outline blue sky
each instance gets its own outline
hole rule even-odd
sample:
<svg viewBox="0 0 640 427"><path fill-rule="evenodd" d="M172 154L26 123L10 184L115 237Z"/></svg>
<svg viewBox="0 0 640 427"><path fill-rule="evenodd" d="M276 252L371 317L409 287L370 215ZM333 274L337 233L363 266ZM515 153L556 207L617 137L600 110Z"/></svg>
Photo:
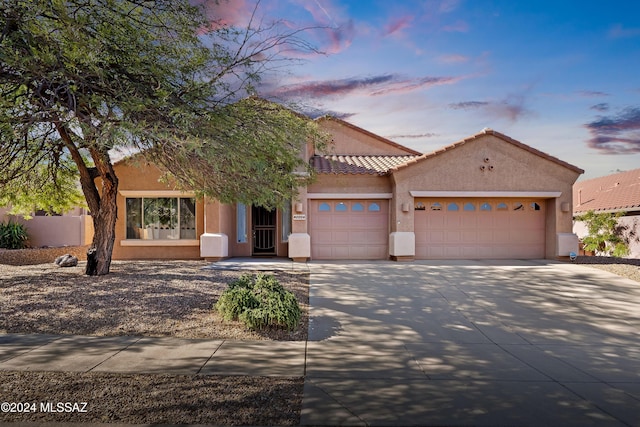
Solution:
<svg viewBox="0 0 640 427"><path fill-rule="evenodd" d="M363 1L332 0L261 0L256 15L265 21L280 20L285 29L320 27L306 32L303 37L324 53L297 55L299 62L288 64L286 71L266 78L260 90L263 96L284 102L294 102L311 115L332 114L375 133L422 152L429 152L474 134L488 127L584 169L583 179L640 167L640 2L628 0L593 1L433 0ZM244 25L256 5L255 0L231 0L217 7L216 14L233 24Z"/></svg>

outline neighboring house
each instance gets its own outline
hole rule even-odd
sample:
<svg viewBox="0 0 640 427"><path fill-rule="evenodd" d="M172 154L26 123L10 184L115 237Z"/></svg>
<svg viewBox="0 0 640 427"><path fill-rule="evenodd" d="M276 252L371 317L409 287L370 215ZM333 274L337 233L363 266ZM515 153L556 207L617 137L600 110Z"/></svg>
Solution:
<svg viewBox="0 0 640 427"><path fill-rule="evenodd" d="M624 216L618 219L618 223L623 230L623 235L627 237L631 253L628 257L635 258L640 258L640 169L633 170L582 181L575 183L573 189L573 205L574 215L578 216L592 210L597 213L625 212ZM587 230L584 223L576 220L573 230L581 238L587 235Z"/></svg>
<svg viewBox="0 0 640 427"><path fill-rule="evenodd" d="M572 186L583 170L489 129L433 153L422 154L338 119L325 117L318 120L319 125L333 136L328 152L317 152L309 145L304 156L318 173L318 179L306 188L301 188L297 199L284 209L269 211L259 207L197 200L193 194L174 191L158 181L161 172L151 164L140 165L124 160L114 166L119 179L118 218L113 259L220 259L232 256L282 256L296 260L317 259L392 259L396 260L474 258L558 258L577 251L578 239L572 232Z"/></svg>

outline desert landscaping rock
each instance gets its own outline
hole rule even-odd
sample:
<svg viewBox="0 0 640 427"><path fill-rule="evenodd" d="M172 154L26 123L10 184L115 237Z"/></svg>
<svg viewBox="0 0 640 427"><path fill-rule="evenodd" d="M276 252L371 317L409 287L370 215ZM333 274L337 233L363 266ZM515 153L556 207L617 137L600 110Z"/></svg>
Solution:
<svg viewBox="0 0 640 427"><path fill-rule="evenodd" d="M78 265L78 258L70 254L66 254L61 256L57 257L54 263L59 266L62 267L74 267Z"/></svg>

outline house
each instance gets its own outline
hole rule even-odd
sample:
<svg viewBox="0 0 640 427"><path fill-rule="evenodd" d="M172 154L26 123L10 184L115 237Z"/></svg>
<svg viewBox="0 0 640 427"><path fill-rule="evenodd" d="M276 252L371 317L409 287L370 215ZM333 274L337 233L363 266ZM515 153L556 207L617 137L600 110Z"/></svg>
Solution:
<svg viewBox="0 0 640 427"><path fill-rule="evenodd" d="M609 175L601 177L577 182L573 188L573 199L574 215L578 216L592 210L597 213L606 213L625 212L624 216L618 218L618 223L627 239L630 250L629 258L640 258L640 168L628 171ZM573 230L581 238L587 235L587 230L584 223L576 220Z"/></svg>
<svg viewBox="0 0 640 427"><path fill-rule="evenodd" d="M308 146L304 155L319 175L313 184L300 189L298 197L287 208L270 211L260 207L195 199L194 194L174 191L158 181L161 172L151 164L140 166L123 160L114 168L120 179L117 232L113 259L202 259L217 260L232 256L282 256L296 260L385 259L408 261L415 259L492 258L558 258L577 252L578 238L572 232L572 186L583 170L490 129L431 153L422 154L339 119L323 116L317 123L332 136L332 143L325 153Z"/></svg>

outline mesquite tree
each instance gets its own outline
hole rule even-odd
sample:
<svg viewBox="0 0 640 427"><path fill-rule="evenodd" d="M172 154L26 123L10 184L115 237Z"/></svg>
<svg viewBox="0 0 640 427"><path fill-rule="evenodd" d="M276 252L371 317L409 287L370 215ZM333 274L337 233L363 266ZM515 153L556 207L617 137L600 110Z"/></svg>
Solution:
<svg viewBox="0 0 640 427"><path fill-rule="evenodd" d="M95 235L88 253L87 275L108 274L115 237L118 183L112 160L114 149L140 153L163 168L176 186L227 202L238 201L267 206L279 205L293 195L301 177L307 177L308 165L303 164L299 155L302 144L309 140L322 143L323 138L312 123L284 108L247 96L266 69L288 48L313 50L300 36L300 30L287 30L275 23L255 27L253 19L245 29L232 28L207 17L202 6L186 0L41 0L31 1L5 0L0 7L0 204L11 204L17 213L27 213L36 209L63 211L84 199L93 219Z"/></svg>

